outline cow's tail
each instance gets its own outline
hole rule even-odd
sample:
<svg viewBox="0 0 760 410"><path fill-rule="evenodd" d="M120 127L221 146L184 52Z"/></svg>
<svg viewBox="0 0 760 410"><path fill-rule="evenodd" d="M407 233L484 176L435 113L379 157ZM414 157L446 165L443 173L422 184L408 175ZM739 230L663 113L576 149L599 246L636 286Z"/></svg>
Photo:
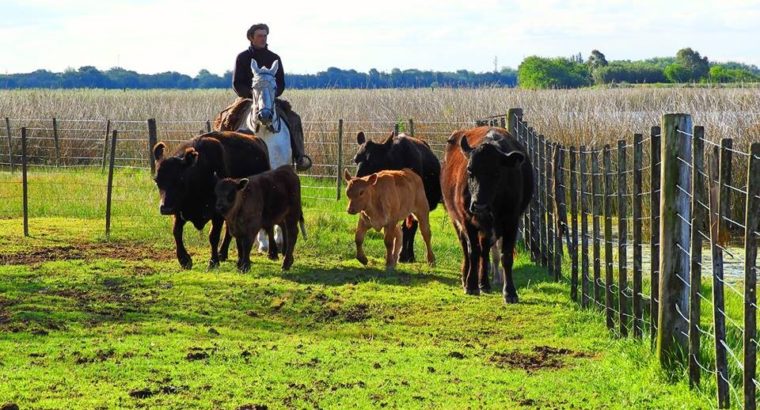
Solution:
<svg viewBox="0 0 760 410"><path fill-rule="evenodd" d="M299 226L304 240L307 240L307 230L306 232L304 221L303 214L302 214L299 219Z"/></svg>

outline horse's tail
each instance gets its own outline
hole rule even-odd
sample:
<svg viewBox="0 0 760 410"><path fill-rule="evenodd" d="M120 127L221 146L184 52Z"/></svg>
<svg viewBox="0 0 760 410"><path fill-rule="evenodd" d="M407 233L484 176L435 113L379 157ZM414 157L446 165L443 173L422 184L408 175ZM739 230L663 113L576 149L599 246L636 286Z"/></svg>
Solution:
<svg viewBox="0 0 760 410"><path fill-rule="evenodd" d="M302 214L299 219L299 226L304 240L307 240L307 233L305 228L303 214Z"/></svg>

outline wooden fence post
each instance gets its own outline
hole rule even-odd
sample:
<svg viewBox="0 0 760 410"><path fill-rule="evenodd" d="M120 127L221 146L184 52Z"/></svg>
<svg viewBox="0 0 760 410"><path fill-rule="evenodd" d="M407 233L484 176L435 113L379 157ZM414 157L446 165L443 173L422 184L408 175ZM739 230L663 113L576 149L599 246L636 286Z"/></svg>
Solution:
<svg viewBox="0 0 760 410"><path fill-rule="evenodd" d="M105 134L103 142L103 150L101 167L102 171L104 171L106 162L108 149L109 139L111 132L110 133L111 122L109 118L106 123L106 127ZM152 151L152 146L151 149ZM152 153L151 156L152 158Z"/></svg>
<svg viewBox="0 0 760 410"><path fill-rule="evenodd" d="M730 402L729 379L727 357L727 351L725 345L726 335L725 320L724 281L723 254L720 242L726 226L723 221L726 210L724 206L726 183L722 176L727 175L725 168L730 168L731 162L726 160L731 157L721 152L715 147L711 160L710 177L712 181L718 180L717 195L710 194L710 230L713 277L713 321L715 332L715 339L716 381L718 393L718 408L730 408ZM730 144L726 138L721 140L721 150L726 151Z"/></svg>
<svg viewBox="0 0 760 410"><path fill-rule="evenodd" d="M658 125L650 128L650 237L652 238L650 242L650 284L651 288L650 311L650 336L653 346L656 342L656 338L658 326L659 312L659 250L660 238L659 234L660 212L660 192L661 164L660 151L661 129Z"/></svg>
<svg viewBox="0 0 760 410"><path fill-rule="evenodd" d="M581 250L582 262L581 266L582 278L582 290L581 299L583 307L587 307L590 298L590 294L592 287L589 281L588 224L588 213L589 209L588 196L587 154L585 146L580 146L580 194L581 216Z"/></svg>
<svg viewBox="0 0 760 410"><path fill-rule="evenodd" d="M153 148L157 143L157 127L156 120L153 118L147 120L148 130L148 158L151 171L151 174L155 174L155 160L153 157Z"/></svg>
<svg viewBox="0 0 760 410"><path fill-rule="evenodd" d="M606 324L609 330L614 328L613 299L613 286L614 282L613 275L613 259L612 236L612 224L611 220L612 210L612 173L610 145L604 145L602 154L603 158L604 186L604 231L605 253L605 310Z"/></svg>
<svg viewBox="0 0 760 410"><path fill-rule="evenodd" d="M689 311L689 381L691 387L698 387L700 380L699 354L700 348L700 334L699 330L701 306L699 295L701 287L702 237L700 231L704 224L704 209L702 205L706 203L704 181L702 177L704 170L704 128L700 126L695 126L693 132L692 163L692 202L691 206L692 212L691 252L691 260L689 286L690 290Z"/></svg>
<svg viewBox="0 0 760 410"><path fill-rule="evenodd" d="M642 172L643 156L642 135L637 133L634 137L633 192L632 198L633 202L632 216L633 220L633 309L634 317L633 332L635 338L641 338L643 334L642 282L642 199L641 197L643 189Z"/></svg>
<svg viewBox="0 0 760 410"><path fill-rule="evenodd" d="M539 210L539 233L540 241L539 264L545 268L547 265L547 248L546 225L546 216L545 189L545 174L546 142L543 135L538 135L539 159L539 174L538 178L539 182L538 194Z"/></svg>
<svg viewBox="0 0 760 410"><path fill-rule="evenodd" d="M567 232L566 205L565 206L566 197L564 187L563 169L564 165L563 147L559 144L555 144L554 161L554 197L555 201L554 214L554 219L555 241L554 252L555 280L558 281L562 278L562 237L563 231Z"/></svg>
<svg viewBox="0 0 760 410"><path fill-rule="evenodd" d="M600 232L601 200L601 176L598 155L598 150L593 150L590 157L592 173L591 177L592 189L592 213L593 257L594 299L596 305L601 307L602 301L601 268L601 236ZM605 284L606 287L612 284Z"/></svg>
<svg viewBox="0 0 760 410"><path fill-rule="evenodd" d="M409 133L409 135L413 137L415 136L414 121L411 117L408 121Z"/></svg>
<svg viewBox="0 0 760 410"><path fill-rule="evenodd" d="M555 199L551 188L553 184L552 174L553 166L552 162L554 149L557 148L555 144L547 140L546 143L546 152L544 174L545 181L544 188L544 195L546 207L546 227L547 249L546 257L547 259L547 270L550 277L556 277L554 262L554 223L553 206Z"/></svg>
<svg viewBox="0 0 760 410"><path fill-rule="evenodd" d="M15 171L14 170L13 154L12 145L12 137L11 132L10 121L8 117L5 117L5 121L8 143L8 151L9 161L11 172Z"/></svg>
<svg viewBox="0 0 760 410"><path fill-rule="evenodd" d="M579 302L577 293L578 289L578 228L577 184L576 165L576 158L577 152L574 146L569 149L570 183L571 219L572 239L572 248L568 247L571 255L571 297L574 301Z"/></svg>
<svg viewBox="0 0 760 410"><path fill-rule="evenodd" d="M657 344L657 355L662 367L669 370L675 369L679 363L683 363L684 355L688 348L687 338L688 324L682 312L687 312L689 295L686 287L690 260L686 252L690 231L689 227L684 221L690 221L689 198L679 191L689 185L688 168L682 165L681 160L687 161L691 156L691 141L682 133L692 131L691 115L685 114L665 114L662 118L662 132L664 136L662 140L661 155L662 159L661 174L660 266L660 296Z"/></svg>
<svg viewBox="0 0 760 410"><path fill-rule="evenodd" d="M393 136L395 137L399 135L399 125L397 121L395 124L394 122Z"/></svg>
<svg viewBox="0 0 760 410"><path fill-rule="evenodd" d="M28 170L27 141L27 131L26 127L22 127L21 130L22 156L22 196L23 224L24 237L29 237L28 221L29 217L28 206Z"/></svg>
<svg viewBox="0 0 760 410"><path fill-rule="evenodd" d="M337 141L338 147L337 166L336 185L337 183L336 196L336 200L340 200L342 187L342 179L343 171L342 167L343 135L343 119L339 119L338 124L338 130Z"/></svg>
<svg viewBox="0 0 760 410"><path fill-rule="evenodd" d="M109 166L108 180L107 184L106 213L106 239L110 239L111 214L112 202L113 177L114 171L116 151L117 134L117 130L113 130L111 142L111 148Z"/></svg>
<svg viewBox="0 0 760 410"><path fill-rule="evenodd" d="M756 386L754 382L756 375L757 346L756 341L757 333L756 320L757 300L756 295L757 273L756 267L757 247L757 240L755 236L759 234L760 212L760 141L751 144L747 178L747 198L745 214L745 248L744 333L743 337L744 349L744 371L743 376L744 406L745 410L753 410L757 407L756 398Z"/></svg>
<svg viewBox="0 0 760 410"><path fill-rule="evenodd" d="M210 133L211 131L211 124L210 120L206 120L205 124L206 126L206 133Z"/></svg>
<svg viewBox="0 0 760 410"><path fill-rule="evenodd" d="M55 151L55 156L56 154L55 161L56 167L60 167L60 159L61 159L59 139L58 132L57 121L55 117L53 117L52 122L53 128L53 132Z"/></svg>
<svg viewBox="0 0 760 410"><path fill-rule="evenodd" d="M625 291L628 289L627 274L627 198L627 177L626 179L627 166L626 155L627 157L626 141L621 139L618 143L617 175L618 179L617 195L618 209L618 280L619 292L619 309L620 333L621 337L626 337L628 333L628 298Z"/></svg>

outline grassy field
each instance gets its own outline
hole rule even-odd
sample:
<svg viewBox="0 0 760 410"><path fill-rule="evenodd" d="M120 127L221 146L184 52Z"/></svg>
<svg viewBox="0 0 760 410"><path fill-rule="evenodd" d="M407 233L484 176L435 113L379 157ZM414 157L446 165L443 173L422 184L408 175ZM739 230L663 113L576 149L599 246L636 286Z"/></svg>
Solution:
<svg viewBox="0 0 760 410"><path fill-rule="evenodd" d="M278 263L257 255L251 273L240 275L229 261L213 272L204 268L209 256L205 236L190 229L184 234L196 264L190 272L179 269L173 253L169 218L157 215L157 192L145 170L120 170L117 174L111 239L104 236L104 174L95 169L37 172L30 187L30 238L22 237L19 174L0 173L0 402L15 402L22 408L258 408L379 408L712 408L714 392L708 380L699 390L690 391L681 376L672 379L662 374L647 344L611 336L600 313L582 310L569 299L568 285L554 282L520 253L515 272L521 303L505 306L499 293L470 298L462 293L458 271L461 255L451 227L440 206L432 215L433 242L438 264L434 269L422 263L402 265L393 274L384 271L382 238L377 234L368 235L366 249L371 265L363 268L353 257L353 229L356 219L345 212L345 200L305 199L308 240L299 239L293 270L281 273ZM315 188L309 188L305 196L325 196ZM304 181L304 185L317 186L319 181ZM418 239L417 255L423 255Z"/></svg>

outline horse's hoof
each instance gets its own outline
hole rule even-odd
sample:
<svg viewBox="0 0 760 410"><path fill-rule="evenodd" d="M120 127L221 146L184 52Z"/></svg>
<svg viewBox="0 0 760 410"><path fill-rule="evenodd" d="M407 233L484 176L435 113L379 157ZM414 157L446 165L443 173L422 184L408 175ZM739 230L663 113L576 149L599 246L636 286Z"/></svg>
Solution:
<svg viewBox="0 0 760 410"><path fill-rule="evenodd" d="M516 295L512 296L504 295L504 299L506 304L514 304L518 303L518 296Z"/></svg>
<svg viewBox="0 0 760 410"><path fill-rule="evenodd" d="M192 269L192 265L193 265L191 257L188 255L183 255L185 256L180 256L178 257L178 261L182 269L188 270Z"/></svg>

